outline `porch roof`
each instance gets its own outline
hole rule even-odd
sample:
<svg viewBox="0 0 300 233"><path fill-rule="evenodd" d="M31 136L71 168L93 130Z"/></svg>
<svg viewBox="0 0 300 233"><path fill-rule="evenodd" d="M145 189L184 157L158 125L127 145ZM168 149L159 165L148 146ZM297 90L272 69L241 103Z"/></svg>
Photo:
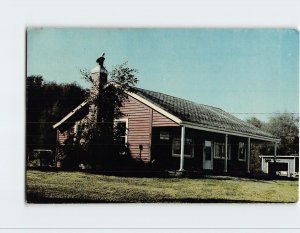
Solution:
<svg viewBox="0 0 300 233"><path fill-rule="evenodd" d="M268 133L230 114L219 108L197 103L187 100L165 94L153 91L151 91L139 88L134 88L132 92L143 98L167 112L178 118L183 122L189 123L205 128L211 128L218 129L222 131L236 132L239 133L267 138L275 141L280 140L269 133Z"/></svg>

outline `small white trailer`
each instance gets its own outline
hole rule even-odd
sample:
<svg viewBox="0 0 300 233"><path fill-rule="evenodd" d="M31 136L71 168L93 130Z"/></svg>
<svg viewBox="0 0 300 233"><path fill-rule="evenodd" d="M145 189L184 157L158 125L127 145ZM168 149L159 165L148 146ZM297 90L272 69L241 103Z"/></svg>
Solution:
<svg viewBox="0 0 300 233"><path fill-rule="evenodd" d="M261 159L261 168L262 172L267 173L271 172L272 169L275 169L275 163L276 165L276 174L278 175L290 177L294 177L298 176L299 168L299 155L277 155L276 158L276 163L273 155L263 155L259 156Z"/></svg>

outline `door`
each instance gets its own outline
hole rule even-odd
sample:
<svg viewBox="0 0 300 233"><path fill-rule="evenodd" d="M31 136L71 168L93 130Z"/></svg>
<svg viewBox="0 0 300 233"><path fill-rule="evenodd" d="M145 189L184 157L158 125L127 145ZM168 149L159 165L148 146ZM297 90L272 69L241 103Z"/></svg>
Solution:
<svg viewBox="0 0 300 233"><path fill-rule="evenodd" d="M207 141L204 142L203 153L203 169L210 170L214 169L213 168L213 156L212 141L205 140Z"/></svg>
<svg viewBox="0 0 300 233"><path fill-rule="evenodd" d="M288 162L279 162L273 163L275 162L269 162L268 165L268 173L272 175L284 175L289 176L289 169Z"/></svg>

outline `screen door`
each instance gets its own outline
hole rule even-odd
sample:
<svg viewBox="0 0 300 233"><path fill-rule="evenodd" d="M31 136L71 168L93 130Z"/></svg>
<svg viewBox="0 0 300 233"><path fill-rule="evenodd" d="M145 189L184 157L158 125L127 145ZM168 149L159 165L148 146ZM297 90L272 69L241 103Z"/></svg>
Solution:
<svg viewBox="0 0 300 233"><path fill-rule="evenodd" d="M204 142L203 157L203 169L209 169L209 170L213 169L213 156L212 141L205 140L207 141Z"/></svg>

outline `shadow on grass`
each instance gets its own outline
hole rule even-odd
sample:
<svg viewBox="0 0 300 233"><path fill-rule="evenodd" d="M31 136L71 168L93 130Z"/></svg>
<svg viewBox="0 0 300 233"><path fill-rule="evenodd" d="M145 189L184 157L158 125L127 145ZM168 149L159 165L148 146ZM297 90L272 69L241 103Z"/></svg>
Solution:
<svg viewBox="0 0 300 233"><path fill-rule="evenodd" d="M265 174L261 175L247 174L239 175L241 174L231 174L217 173L205 174L200 171L193 172L188 171L184 172L168 171L84 171L87 173L102 175L111 176L123 177L134 178L167 178L165 179L172 178L178 178L199 179L203 179L226 180L249 181L255 182L266 183L270 181L283 180L295 181L299 179L297 178L278 176L272 176Z"/></svg>
<svg viewBox="0 0 300 233"><path fill-rule="evenodd" d="M116 171L84 170L64 170L53 168L46 168L40 169L36 168L34 169L30 168L29 170L35 170L43 172L80 172L88 174L101 175L122 177L135 178L167 178L165 179L172 178L180 178L199 179L203 179L226 180L230 180L249 181L267 183L268 181L285 180L294 181L298 180L298 178L279 176L273 176L266 174L236 174L220 173L216 172L207 174L202 171L187 171L183 172L164 170L166 171L140 170L120 170Z"/></svg>
<svg viewBox="0 0 300 233"><path fill-rule="evenodd" d="M264 201L242 200L238 200L218 199L201 199L195 198L173 199L158 199L154 201L135 201L133 200L129 202L111 201L111 202L104 200L92 200L88 199L68 198L50 198L44 197L34 194L28 194L27 197L27 203L30 204L72 204L72 203L76 204L81 203L81 204L104 203L116 203L114 204L123 203L176 203L283 203L281 202L272 202ZM288 202L291 203L293 202Z"/></svg>

